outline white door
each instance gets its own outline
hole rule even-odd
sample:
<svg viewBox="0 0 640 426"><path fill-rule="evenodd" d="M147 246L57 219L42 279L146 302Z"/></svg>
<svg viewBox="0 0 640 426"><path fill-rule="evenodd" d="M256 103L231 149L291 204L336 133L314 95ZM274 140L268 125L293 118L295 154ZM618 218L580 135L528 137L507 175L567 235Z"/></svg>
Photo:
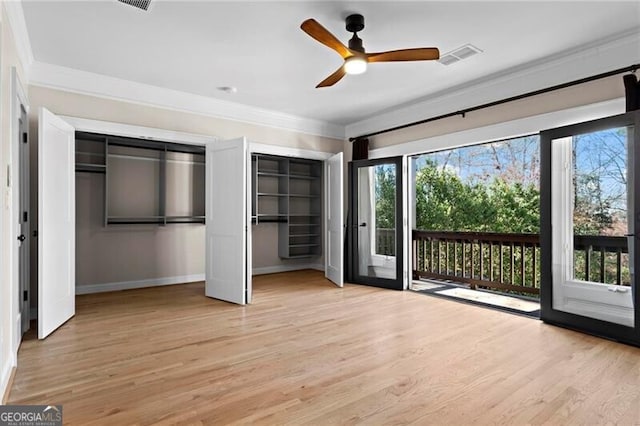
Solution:
<svg viewBox="0 0 640 426"><path fill-rule="evenodd" d="M326 160L325 165L325 180L326 184L325 197L325 205L326 210L325 217L326 241L325 264L325 276L339 287L343 287L343 281L344 273L343 269L344 263L344 237L345 233L344 228L343 204L344 200L343 169L343 154L339 153Z"/></svg>
<svg viewBox="0 0 640 426"><path fill-rule="evenodd" d="M43 339L75 315L75 165L74 159L75 141L74 128L67 123L44 108L39 109L38 175L38 333L38 338Z"/></svg>
<svg viewBox="0 0 640 426"><path fill-rule="evenodd" d="M246 139L242 138L228 141L213 142L207 145L206 156L206 279L205 292L206 296L238 304L250 303L251 296L251 276L248 272L249 265L248 258L248 230L250 209L247 204L250 181L247 177L249 158Z"/></svg>

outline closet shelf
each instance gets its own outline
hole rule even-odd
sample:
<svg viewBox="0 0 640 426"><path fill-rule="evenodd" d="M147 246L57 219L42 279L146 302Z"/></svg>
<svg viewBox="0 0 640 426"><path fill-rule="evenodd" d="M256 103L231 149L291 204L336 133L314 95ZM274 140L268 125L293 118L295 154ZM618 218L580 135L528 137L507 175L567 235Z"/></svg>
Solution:
<svg viewBox="0 0 640 426"><path fill-rule="evenodd" d="M290 234L289 237L292 238L301 238L318 237L321 235L317 234Z"/></svg>
<svg viewBox="0 0 640 426"><path fill-rule="evenodd" d="M106 166L102 164L82 163L76 163L76 171L79 172L102 173L106 173Z"/></svg>
<svg viewBox="0 0 640 426"><path fill-rule="evenodd" d="M289 196L289 194L283 193L274 193L262 192L258 192L257 194L258 196L279 197L285 197Z"/></svg>
<svg viewBox="0 0 640 426"><path fill-rule="evenodd" d="M289 197L296 198L317 198L321 197L319 195L311 194L289 194Z"/></svg>
<svg viewBox="0 0 640 426"><path fill-rule="evenodd" d="M318 176L302 175L290 174L287 176L291 179L310 180L316 180L320 178Z"/></svg>
<svg viewBox="0 0 640 426"><path fill-rule="evenodd" d="M289 175L280 173L274 172L257 172L258 177L259 176L272 177L289 177L287 176Z"/></svg>

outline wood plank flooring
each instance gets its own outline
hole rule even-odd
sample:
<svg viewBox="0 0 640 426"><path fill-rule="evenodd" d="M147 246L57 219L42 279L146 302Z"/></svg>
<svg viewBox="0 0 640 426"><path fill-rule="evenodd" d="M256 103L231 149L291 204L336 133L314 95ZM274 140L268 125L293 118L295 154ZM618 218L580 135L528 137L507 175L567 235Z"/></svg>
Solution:
<svg viewBox="0 0 640 426"><path fill-rule="evenodd" d="M254 304L241 307L205 298L202 283L81 296L77 297L77 315L43 342L30 335L20 348L18 368L8 403L63 404L65 424L149 425L154 424L451 424L601 424L640 425L640 349L543 324L537 320L418 294L351 285L338 290L316 270L254 277Z"/></svg>

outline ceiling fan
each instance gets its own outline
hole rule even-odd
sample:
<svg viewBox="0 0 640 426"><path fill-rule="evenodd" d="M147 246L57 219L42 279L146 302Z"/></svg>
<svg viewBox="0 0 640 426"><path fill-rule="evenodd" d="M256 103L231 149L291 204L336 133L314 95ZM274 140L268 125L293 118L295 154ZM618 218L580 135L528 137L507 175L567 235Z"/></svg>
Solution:
<svg viewBox="0 0 640 426"><path fill-rule="evenodd" d="M364 17L359 14L351 14L346 19L346 28L348 32L352 32L354 36L350 39L347 47L325 28L314 19L307 19L301 25L301 29L316 40L337 52L344 60L344 64L332 74L316 86L316 88L332 86L343 78L347 74L360 74L366 71L367 63L382 62L412 61L435 60L439 59L439 50L433 47L405 49L374 53L366 53L362 41L356 33L364 29Z"/></svg>

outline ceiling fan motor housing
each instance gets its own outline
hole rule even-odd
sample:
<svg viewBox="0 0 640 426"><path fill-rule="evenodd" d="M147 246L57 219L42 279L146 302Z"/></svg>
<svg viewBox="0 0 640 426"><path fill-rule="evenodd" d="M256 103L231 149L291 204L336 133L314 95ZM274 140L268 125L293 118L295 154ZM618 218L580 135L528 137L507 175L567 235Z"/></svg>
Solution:
<svg viewBox="0 0 640 426"><path fill-rule="evenodd" d="M357 35L356 33L364 29L364 19L363 15L357 14L351 14L346 19L346 27L347 31L352 32L353 36L349 41L349 49L360 52L364 53L365 51L362 41Z"/></svg>
<svg viewBox="0 0 640 426"><path fill-rule="evenodd" d="M359 14L351 14L346 19L346 28L348 32L356 33L364 29L364 19L363 15Z"/></svg>

